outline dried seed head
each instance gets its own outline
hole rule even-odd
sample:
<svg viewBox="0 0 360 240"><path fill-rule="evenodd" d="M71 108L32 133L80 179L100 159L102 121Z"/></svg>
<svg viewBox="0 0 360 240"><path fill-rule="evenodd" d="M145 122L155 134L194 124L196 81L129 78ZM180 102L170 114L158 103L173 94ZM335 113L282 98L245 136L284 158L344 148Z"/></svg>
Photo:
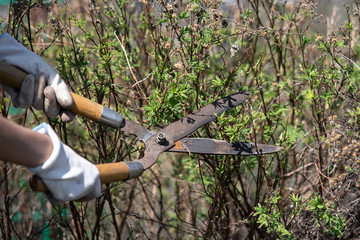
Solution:
<svg viewBox="0 0 360 240"><path fill-rule="evenodd" d="M222 28L226 28L228 25L228 23L226 19L223 19L222 22Z"/></svg>
<svg viewBox="0 0 360 240"><path fill-rule="evenodd" d="M164 48L169 49L171 46L172 45L168 42L166 42L164 46Z"/></svg>
<svg viewBox="0 0 360 240"><path fill-rule="evenodd" d="M173 13L174 12L173 5L172 5L168 3L166 6L166 9L171 13Z"/></svg>
<svg viewBox="0 0 360 240"><path fill-rule="evenodd" d="M178 62L173 66L176 68L180 70L182 70L184 68L182 62L178 61L180 62Z"/></svg>
<svg viewBox="0 0 360 240"><path fill-rule="evenodd" d="M320 41L324 39L323 38L321 35L317 35L316 40L316 41Z"/></svg>

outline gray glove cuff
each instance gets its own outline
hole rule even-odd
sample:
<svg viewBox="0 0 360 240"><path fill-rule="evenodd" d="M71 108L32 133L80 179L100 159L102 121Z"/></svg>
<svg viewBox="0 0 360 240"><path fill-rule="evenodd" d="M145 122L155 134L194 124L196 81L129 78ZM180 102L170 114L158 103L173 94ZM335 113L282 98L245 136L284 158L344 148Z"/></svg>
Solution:
<svg viewBox="0 0 360 240"><path fill-rule="evenodd" d="M39 56L26 48L16 40L8 34L4 33L5 34L0 35L0 61L5 62L9 64L17 67L29 73L36 75L37 73L41 73L45 74L47 81L47 85L52 87L55 91L57 102L64 108L68 108L73 105L73 101L69 91L66 85L62 80L57 72Z"/></svg>

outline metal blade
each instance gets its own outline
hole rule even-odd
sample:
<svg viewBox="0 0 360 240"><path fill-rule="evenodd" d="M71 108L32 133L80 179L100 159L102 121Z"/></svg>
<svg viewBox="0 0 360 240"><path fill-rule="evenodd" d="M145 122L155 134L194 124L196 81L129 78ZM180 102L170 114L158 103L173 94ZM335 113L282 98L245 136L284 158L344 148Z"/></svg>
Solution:
<svg viewBox="0 0 360 240"><path fill-rule="evenodd" d="M155 134L155 133L140 125L130 120L126 119L124 119L121 126L120 127L121 131L123 131L126 136L130 135L131 134L137 136L139 140L143 141L144 142L153 135Z"/></svg>
<svg viewBox="0 0 360 240"><path fill-rule="evenodd" d="M203 138L186 138L176 141L174 146L167 150L169 152L180 152L187 153L204 154L227 155L241 155L245 156L254 155L258 155L274 153L281 151L283 148L281 147L261 144L257 144L250 142L228 142L223 140L219 140Z"/></svg>
<svg viewBox="0 0 360 240"><path fill-rule="evenodd" d="M145 142L146 148L144 158L140 160L142 163L145 170L149 168L154 164L161 153L174 146L175 142L187 136L203 125L217 118L221 114L225 111L235 107L247 100L249 97L249 92L241 92L223 98L203 107L199 110L171 124L163 129L158 133L151 136Z"/></svg>
<svg viewBox="0 0 360 240"><path fill-rule="evenodd" d="M249 98L249 92L242 92L240 93L236 93L218 100L214 102L203 107L197 111L190 114L164 128L161 132L165 133L166 137L172 139L174 142L183 138L187 136L192 133L200 127L211 121L215 119L221 114L226 111L237 106L245 101Z"/></svg>

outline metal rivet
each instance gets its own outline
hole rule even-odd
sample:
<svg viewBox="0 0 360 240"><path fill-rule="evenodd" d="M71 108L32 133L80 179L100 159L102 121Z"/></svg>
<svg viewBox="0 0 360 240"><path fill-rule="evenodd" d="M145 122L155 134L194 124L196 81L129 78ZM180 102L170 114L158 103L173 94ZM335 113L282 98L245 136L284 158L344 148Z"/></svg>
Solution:
<svg viewBox="0 0 360 240"><path fill-rule="evenodd" d="M161 145L165 143L166 143L166 135L164 133L160 132L161 133L158 133L156 141L157 141L157 143L161 144Z"/></svg>

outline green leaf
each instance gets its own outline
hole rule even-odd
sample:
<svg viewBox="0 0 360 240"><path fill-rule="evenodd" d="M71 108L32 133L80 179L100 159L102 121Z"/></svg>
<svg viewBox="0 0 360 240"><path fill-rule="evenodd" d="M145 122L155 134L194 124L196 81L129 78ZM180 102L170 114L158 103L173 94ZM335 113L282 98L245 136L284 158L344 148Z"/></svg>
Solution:
<svg viewBox="0 0 360 240"><path fill-rule="evenodd" d="M180 12L179 18L181 19L185 19L190 17L190 12L182 12L181 14Z"/></svg>

